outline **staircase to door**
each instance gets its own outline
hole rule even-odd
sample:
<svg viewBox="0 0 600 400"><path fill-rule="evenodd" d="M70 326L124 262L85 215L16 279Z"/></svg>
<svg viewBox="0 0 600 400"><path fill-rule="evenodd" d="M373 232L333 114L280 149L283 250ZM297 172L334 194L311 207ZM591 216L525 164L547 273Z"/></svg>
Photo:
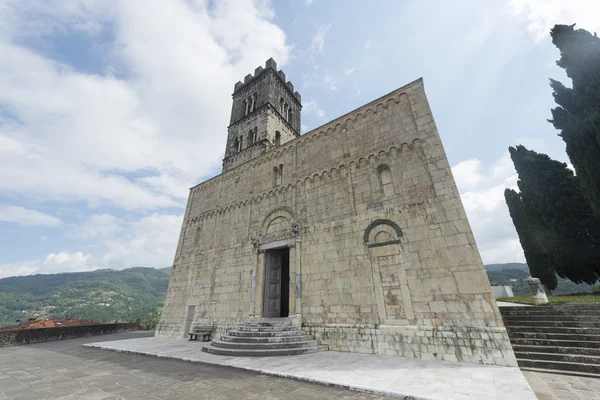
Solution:
<svg viewBox="0 0 600 400"><path fill-rule="evenodd" d="M291 318L257 318L235 329L230 330L218 340L214 340L209 344L203 347L202 351L212 354L232 356L284 356L313 353L327 350L327 346L321 345L308 334L292 326Z"/></svg>

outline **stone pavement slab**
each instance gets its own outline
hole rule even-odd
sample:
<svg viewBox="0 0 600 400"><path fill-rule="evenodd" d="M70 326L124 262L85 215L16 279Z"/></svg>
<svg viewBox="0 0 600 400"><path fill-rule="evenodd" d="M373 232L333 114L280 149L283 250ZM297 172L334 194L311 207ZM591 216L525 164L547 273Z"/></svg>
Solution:
<svg viewBox="0 0 600 400"><path fill-rule="evenodd" d="M4 348L0 348L0 400L34 399L71 400L282 400L384 400L388 398L332 387L325 387L309 383L286 379L235 369L197 363L193 364L171 359L160 359L138 355L104 351L81 347L84 343L150 336L150 332L127 332L119 334L82 338Z"/></svg>
<svg viewBox="0 0 600 400"><path fill-rule="evenodd" d="M523 373L530 384L539 400L600 400L600 379L539 372L527 371L523 371Z"/></svg>
<svg viewBox="0 0 600 400"><path fill-rule="evenodd" d="M391 356L369 355L326 351L319 353L282 357L240 357L218 356L202 352L202 343L183 340L151 337L98 343L85 344L86 347L166 358L176 359L192 362L231 367L259 372L265 374L328 385L397 398L417 400L493 400L533 400L537 398L520 370L516 368L417 359Z"/></svg>

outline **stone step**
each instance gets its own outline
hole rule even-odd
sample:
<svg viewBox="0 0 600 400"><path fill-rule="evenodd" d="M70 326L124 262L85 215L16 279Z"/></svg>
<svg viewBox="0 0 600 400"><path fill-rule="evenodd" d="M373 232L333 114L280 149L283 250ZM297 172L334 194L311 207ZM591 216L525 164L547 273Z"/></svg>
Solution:
<svg viewBox="0 0 600 400"><path fill-rule="evenodd" d="M564 340L568 340L580 342L588 342L586 341L596 342L600 341L600 336L596 335L575 334L563 333L547 333L523 331L516 332L509 329L508 331L509 337L511 341L516 338L531 339L547 339ZM586 347L584 346L577 346L580 347Z"/></svg>
<svg viewBox="0 0 600 400"><path fill-rule="evenodd" d="M529 371L541 373L554 374L581 377L597 378L600 379L600 374L587 373L574 371L556 370L528 367L519 367L523 371Z"/></svg>
<svg viewBox="0 0 600 400"><path fill-rule="evenodd" d="M269 331L265 332L257 331L258 332L235 330L231 330L227 332L229 336L246 337L270 337L291 336L295 336L302 335L304 332L296 330L280 331Z"/></svg>
<svg viewBox="0 0 600 400"><path fill-rule="evenodd" d="M252 328L267 327L292 327L291 323L273 323L266 322L262 323L247 323L241 326L254 327Z"/></svg>
<svg viewBox="0 0 600 400"><path fill-rule="evenodd" d="M509 336L512 332L545 333L557 333L583 335L600 335L600 328L574 327L560 327L532 326L526 326L522 325L518 326L512 326L510 325L506 327L509 331Z"/></svg>
<svg viewBox="0 0 600 400"><path fill-rule="evenodd" d="M505 322L510 320L510 322L519 320L538 321L572 321L595 322L600 323L600 315L595 316L587 315L579 315L576 314L572 315L510 315L503 315L502 317Z"/></svg>
<svg viewBox="0 0 600 400"><path fill-rule="evenodd" d="M548 304L540 306L516 306L500 307L500 311L517 311L525 309L538 310L546 310L565 311L574 312L572 311L593 310L600 310L600 303L596 302L597 303L578 303L556 304Z"/></svg>
<svg viewBox="0 0 600 400"><path fill-rule="evenodd" d="M535 308L531 307L521 307L509 310L504 310L504 307L500 307L501 316L527 315L544 316L542 315L555 316L567 316L572 315L575 313L579 315L584 315L597 316L600 310L596 309L569 310L567 309L558 309L558 310L546 307Z"/></svg>
<svg viewBox="0 0 600 400"><path fill-rule="evenodd" d="M237 357L238 356L252 356L256 357L277 356L288 356L305 354L314 353L327 350L327 346L317 346L304 348L282 349L232 349L216 347L211 344L207 344L201 350L211 354Z"/></svg>
<svg viewBox="0 0 600 400"><path fill-rule="evenodd" d="M515 355L517 359L543 360L544 361L557 361L571 363L587 364L591 364L600 365L600 356L583 355L571 354L549 353L527 352L521 352L515 351Z"/></svg>
<svg viewBox="0 0 600 400"><path fill-rule="evenodd" d="M577 355L596 356L600 356L600 348L574 347L562 347L558 346L538 345L524 345L512 343L512 345L514 352L527 353L527 352L536 353L551 353L556 354ZM583 344L582 342L577 344Z"/></svg>
<svg viewBox="0 0 600 400"><path fill-rule="evenodd" d="M313 338L310 335L302 334L300 335L281 336L273 337L255 337L235 336L225 335L221 336L221 341L233 342L244 343L279 343L300 342L310 340Z"/></svg>
<svg viewBox="0 0 600 400"><path fill-rule="evenodd" d="M509 334L510 342L514 344L536 344L544 345L552 343L555 343L561 346L572 347L587 347L600 348L600 337L593 335L572 335L561 333L540 333L514 332Z"/></svg>
<svg viewBox="0 0 600 400"><path fill-rule="evenodd" d="M320 344L315 340L288 342L233 342L217 340L212 340L212 346L216 347L232 349L249 349L253 350L260 349L290 349L299 348L316 347Z"/></svg>
<svg viewBox="0 0 600 400"><path fill-rule="evenodd" d="M538 368L550 370L575 371L585 373L600 374L600 365L594 364L575 363L567 362L555 361L541 360L521 359L517 358L517 362L520 367L525 367Z"/></svg>
<svg viewBox="0 0 600 400"><path fill-rule="evenodd" d="M246 325L250 325L273 326L278 326L282 325L287 326L292 326L292 322L291 318L274 318L260 317L247 322Z"/></svg>
<svg viewBox="0 0 600 400"><path fill-rule="evenodd" d="M276 332L289 331L296 330L296 328L291 326L254 326L244 325L237 328L239 329L236 330L247 332Z"/></svg>
<svg viewBox="0 0 600 400"><path fill-rule="evenodd" d="M526 346L542 346L566 348L570 348L574 347L577 348L600 349L600 337L596 341L588 340L568 340L572 336L566 335L567 336L563 339L529 338L523 338L511 337L510 340L513 347L521 345Z"/></svg>
<svg viewBox="0 0 600 400"><path fill-rule="evenodd" d="M505 326L532 326L555 327L568 327L595 328L600 328L600 318L597 322L593 321L580 320L576 321L560 321L538 320L525 320L520 318L517 320L510 320L504 319Z"/></svg>

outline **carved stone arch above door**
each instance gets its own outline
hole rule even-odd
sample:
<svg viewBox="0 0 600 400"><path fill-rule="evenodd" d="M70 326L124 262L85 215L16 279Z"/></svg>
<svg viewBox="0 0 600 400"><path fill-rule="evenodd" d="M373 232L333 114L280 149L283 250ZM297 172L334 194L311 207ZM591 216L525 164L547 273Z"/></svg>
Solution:
<svg viewBox="0 0 600 400"><path fill-rule="evenodd" d="M263 221L259 234L251 237L254 247L263 250L265 247L277 246L281 245L294 246L296 237L300 234L300 225L297 214L290 207L278 207L269 212Z"/></svg>
<svg viewBox="0 0 600 400"><path fill-rule="evenodd" d="M369 224L364 233L363 240L368 247L372 247L383 246L391 244L397 244L402 242L403 233L399 226L395 222L388 219L377 219Z"/></svg>

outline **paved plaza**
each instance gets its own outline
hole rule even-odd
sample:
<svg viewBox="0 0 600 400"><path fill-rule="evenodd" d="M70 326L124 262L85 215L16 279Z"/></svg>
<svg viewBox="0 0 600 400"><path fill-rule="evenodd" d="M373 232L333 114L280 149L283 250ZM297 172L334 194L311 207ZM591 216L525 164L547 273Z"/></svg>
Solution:
<svg viewBox="0 0 600 400"><path fill-rule="evenodd" d="M325 351L317 353L285 357L246 357L218 356L202 352L203 342L192 342L180 339L160 338L146 338L97 343L88 345L102 349L135 354L144 354L162 358L180 359L185 361L239 368L276 376L349 388L375 394L405 399L450 400L503 400L507 399L532 400L536 398L519 368L428 360L399 357Z"/></svg>
<svg viewBox="0 0 600 400"><path fill-rule="evenodd" d="M235 369L171 360L161 360L151 357L96 350L82 347L83 342L123 339L151 335L147 333L126 333L122 334L51 342L40 344L0 348L0 400L16 399L23 400L57 399L66 400L112 400L121 399L144 400L165 399L174 400L181 399L240 400L244 399L265 400L336 399L359 400L373 400L386 398L358 392L269 376Z"/></svg>
<svg viewBox="0 0 600 400"><path fill-rule="evenodd" d="M0 400L25 399L99 400L104 399L261 399L273 400L280 399L389 399L380 396L306 382L220 366L110 351L82 347L82 344L93 342L107 346L123 345L129 339L143 339L147 342L154 340L151 333L141 332L132 332L122 334L69 340L32 345L0 348ZM600 400L600 379L587 378L525 371L523 373L539 400ZM437 370L438 376L431 375L413 383L419 387L431 389L428 395L415 396L411 399L474 399L479 398L494 399L534 399L528 392L522 395L506 390L498 389L498 383L489 382L483 387L480 382L457 380L457 386L462 386L462 393L451 395L440 390L440 382L455 373L456 368L449 368L445 371ZM343 373L334 370L322 371L343 379L349 377L357 365L348 365ZM366 376L385 376L384 365L360 373ZM299 357L261 359L272 365L274 360L282 366ZM325 352L320 354L335 356L340 353ZM202 343L188 343L197 349ZM401 375L411 374L407 368ZM500 367L480 366L484 369ZM195 351L191 351L192 357L198 355ZM182 340L179 344L189 344Z"/></svg>
<svg viewBox="0 0 600 400"><path fill-rule="evenodd" d="M523 371L523 373L530 384L539 400L600 400L600 379L563 375L548 373L543 373L528 371Z"/></svg>

